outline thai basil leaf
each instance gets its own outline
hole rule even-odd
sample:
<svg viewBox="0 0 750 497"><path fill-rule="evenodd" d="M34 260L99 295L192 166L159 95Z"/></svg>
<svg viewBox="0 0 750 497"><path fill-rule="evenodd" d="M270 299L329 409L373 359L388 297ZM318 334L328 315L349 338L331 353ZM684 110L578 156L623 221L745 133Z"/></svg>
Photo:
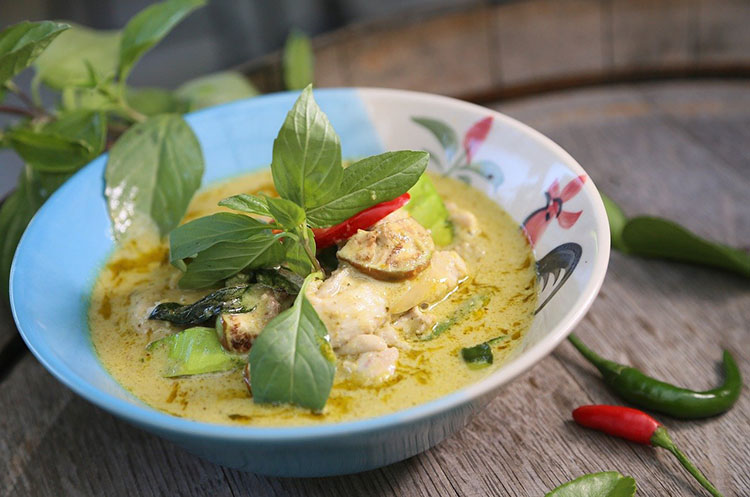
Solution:
<svg viewBox="0 0 750 497"><path fill-rule="evenodd" d="M318 275L314 274L307 277L292 307L283 312L270 321L255 341L249 355L250 375L254 402L262 403L288 403L315 410L324 408L332 387L336 366L326 327L305 295L305 290L311 279Z"/></svg>
<svg viewBox="0 0 750 497"><path fill-rule="evenodd" d="M292 30L287 39L284 48L282 60L283 68L283 74L285 85L288 90L300 90L313 83L314 65L314 57L313 52L309 38L303 33L297 30Z"/></svg>
<svg viewBox="0 0 750 497"><path fill-rule="evenodd" d="M611 239L611 244L613 248L622 252L626 253L628 250L623 240L622 233L627 222L627 218L622 210L612 199L600 192L605 208L609 222Z"/></svg>
<svg viewBox="0 0 750 497"><path fill-rule="evenodd" d="M443 147L446 158L449 162L453 159L458 149L458 139L454 130L443 122L438 120L424 117L412 117L412 121L422 126L433 134Z"/></svg>
<svg viewBox="0 0 750 497"><path fill-rule="evenodd" d="M220 242L200 252L187 267L187 271L178 283L183 288L198 288L211 287L243 270L270 267L280 264L284 259L285 249L277 236L261 232L244 241L228 241Z"/></svg>
<svg viewBox="0 0 750 497"><path fill-rule="evenodd" d="M451 314L445 319L439 322L433 326L431 333L418 339L425 341L434 339L461 321L465 319L480 309L486 306L490 300L490 295L486 294L479 294L471 297L461 302Z"/></svg>
<svg viewBox="0 0 750 497"><path fill-rule="evenodd" d="M420 151L398 151L389 152L366 158L354 163L344 170L341 184L335 197L314 206L309 206L306 211L310 225L314 227L326 227L342 222L361 211L384 201L390 200L406 192L417 182L424 172L429 160L429 153Z"/></svg>
<svg viewBox="0 0 750 497"><path fill-rule="evenodd" d="M269 212L274 221L281 226L290 230L299 226L305 222L305 213L303 209L295 203L285 199L268 197L266 200Z"/></svg>
<svg viewBox="0 0 750 497"><path fill-rule="evenodd" d="M174 377L228 371L235 369L241 366L243 362L239 357L227 353L220 344L215 328L199 327L193 327L151 343L146 349L153 351L158 350L163 347L167 347L165 377Z"/></svg>
<svg viewBox="0 0 750 497"><path fill-rule="evenodd" d="M584 475L560 486L545 495L545 497L631 497L635 495L636 491L636 482L632 477L623 475L614 471L608 471Z"/></svg>
<svg viewBox="0 0 750 497"><path fill-rule="evenodd" d="M283 241L286 251L284 265L299 276L305 277L314 271L315 269L304 247L305 240L294 240L286 237ZM306 227L310 253L315 255L316 249L314 235L311 229Z"/></svg>
<svg viewBox="0 0 750 497"><path fill-rule="evenodd" d="M271 167L275 187L281 197L292 201L307 210L335 199L339 197L340 185L344 170L341 166L341 149L339 138L325 115L314 100L311 85L304 89L287 116L273 144L273 157Z"/></svg>
<svg viewBox="0 0 750 497"><path fill-rule="evenodd" d="M268 206L267 199L269 197L245 194L239 194L224 199L219 202L218 205L242 212L270 217L272 216Z"/></svg>
<svg viewBox="0 0 750 497"><path fill-rule="evenodd" d="M629 220L623 230L622 236L624 244L631 253L646 257L655 257L719 268L737 273L746 277L750 277L750 253L721 244L709 241L700 237L674 222L654 217L638 217Z"/></svg>
<svg viewBox="0 0 750 497"><path fill-rule="evenodd" d="M162 234L170 232L181 220L193 195L200 185L204 168L203 156L197 138L182 116L174 114L165 114L153 117L128 129L111 149L105 173L107 199L115 237L123 237L137 222L138 216L146 216L154 221Z"/></svg>
<svg viewBox="0 0 750 497"><path fill-rule="evenodd" d="M91 84L92 70L96 79L103 80L114 75L116 67L121 34L119 30L97 30L71 23L71 28L59 36L39 57L34 63L37 73L36 77L40 79L47 85L58 90L71 86L85 86Z"/></svg>
<svg viewBox="0 0 750 497"><path fill-rule="evenodd" d="M249 306L242 298L249 285L240 285L220 289L191 304L183 305L173 302L160 303L153 310L147 319L167 321L179 325L199 325L223 313L230 313L251 312L254 306Z"/></svg>
<svg viewBox="0 0 750 497"><path fill-rule="evenodd" d="M443 246L450 244L453 240L454 233L452 224L450 220L448 211L444 203L427 174L423 174L413 187L409 191L411 197L409 201L404 207L416 221L429 230L436 245Z"/></svg>
<svg viewBox="0 0 750 497"><path fill-rule="evenodd" d="M187 82L176 89L176 96L186 103L187 110L191 111L232 101L256 96L260 93L245 76L238 72L232 71L225 71L200 77Z"/></svg>
<svg viewBox="0 0 750 497"><path fill-rule="evenodd" d="M97 89L78 87L64 87L61 93L61 108L68 111L80 109L99 111L112 111L118 109L118 104L114 102L108 97L104 95Z"/></svg>
<svg viewBox="0 0 750 497"><path fill-rule="evenodd" d="M212 215L199 218L175 228L169 235L170 247L170 262L174 264L187 258L192 257L214 245L220 242L233 241L240 242L248 239L254 235L268 229L268 225L248 216L230 213L217 213Z"/></svg>
<svg viewBox="0 0 750 497"><path fill-rule="evenodd" d="M8 80L32 64L35 59L40 55L57 36L71 27L67 24L49 21L33 22L25 21L9 27L0 32L0 86Z"/></svg>
<svg viewBox="0 0 750 497"><path fill-rule="evenodd" d="M187 107L173 92L159 88L128 88L126 91L126 100L131 107L141 113L147 116L152 116L165 113L181 113L187 111Z"/></svg>
<svg viewBox="0 0 750 497"><path fill-rule="evenodd" d="M36 131L29 128L17 128L10 133L10 141L12 146L23 159L37 170L56 173L72 172L94 159L104 150L106 138L106 117L104 113L85 110L78 110L62 113L58 118Z"/></svg>
<svg viewBox="0 0 750 497"><path fill-rule="evenodd" d="M121 81L125 80L138 59L160 41L180 22L195 9L204 5L206 0L167 0L149 6L134 16L123 29L119 51L118 76Z"/></svg>
<svg viewBox="0 0 750 497"><path fill-rule="evenodd" d="M71 172L87 162L89 155L89 149L83 144L78 141L64 138L58 135L37 131L27 128L17 128L9 134L11 145L21 158L39 170L44 171Z"/></svg>

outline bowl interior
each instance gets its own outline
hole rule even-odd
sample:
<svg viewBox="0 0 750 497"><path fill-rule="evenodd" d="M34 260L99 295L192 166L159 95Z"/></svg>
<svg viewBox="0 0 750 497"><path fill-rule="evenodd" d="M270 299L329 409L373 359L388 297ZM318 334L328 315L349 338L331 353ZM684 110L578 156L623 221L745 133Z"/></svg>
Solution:
<svg viewBox="0 0 750 497"><path fill-rule="evenodd" d="M176 432L185 431L253 438L314 436L344 430L371 429L439 411L484 394L515 377L547 354L566 336L589 307L602 283L609 254L609 231L601 199L590 179L570 156L545 137L514 120L490 110L448 98L405 91L370 89L317 89L314 96L341 137L344 157L354 158L397 149L423 149L432 153L431 170L465 180L497 201L532 237L541 276L540 304L544 303L514 357L485 379L449 395L417 407L378 418L339 424L300 428L237 428L189 421L158 412L140 402L115 382L98 361L89 338L87 315L89 294L98 272L114 247L103 191L106 156L98 157L58 190L34 217L20 242L11 271L11 304L16 323L31 351L61 381L93 403L139 424ZM272 141L297 94L281 93L232 103L191 114L187 118L200 140L206 163L203 185L268 166L270 162Z"/></svg>

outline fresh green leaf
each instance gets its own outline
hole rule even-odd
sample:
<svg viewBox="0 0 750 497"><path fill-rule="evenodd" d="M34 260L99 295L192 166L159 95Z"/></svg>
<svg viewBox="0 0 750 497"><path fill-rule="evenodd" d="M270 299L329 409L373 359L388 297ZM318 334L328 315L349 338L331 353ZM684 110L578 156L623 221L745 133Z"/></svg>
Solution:
<svg viewBox="0 0 750 497"><path fill-rule="evenodd" d="M281 197L292 201L307 210L335 199L339 196L340 183L344 170L341 166L341 149L339 138L325 115L314 100L311 85L304 89L287 116L273 144L273 157L271 167L275 187Z"/></svg>
<svg viewBox="0 0 750 497"><path fill-rule="evenodd" d="M424 341L435 339L449 329L461 321L467 318L477 311L485 307L489 302L491 297L487 294L479 294L471 297L461 302L451 314L445 319L439 322L434 326L429 334L418 338Z"/></svg>
<svg viewBox="0 0 750 497"><path fill-rule="evenodd" d="M189 111L193 111L199 109L237 100L256 96L260 93L243 74L233 71L224 71L200 77L187 82L177 88L176 95L185 102Z"/></svg>
<svg viewBox="0 0 750 497"><path fill-rule="evenodd" d="M186 106L182 102L173 92L159 88L128 88L126 92L126 99L128 104L137 111L147 116L153 116L165 113L181 113L188 110Z"/></svg>
<svg viewBox="0 0 750 497"><path fill-rule="evenodd" d="M211 293L192 304L182 305L175 302L167 302L158 304L149 315L147 319L167 321L179 325L199 325L223 313L231 313L252 312L254 305L249 306L243 298L249 285L237 285L223 288Z"/></svg>
<svg viewBox="0 0 750 497"><path fill-rule="evenodd" d="M336 368L334 354L328 339L328 331L306 296L305 290L310 281L319 275L313 274L307 277L292 307L283 312L270 321L253 344L249 357L250 375L254 401L260 403L288 403L315 410L321 410L325 405L332 387Z"/></svg>
<svg viewBox="0 0 750 497"><path fill-rule="evenodd" d="M194 10L206 4L204 0L167 0L149 6L134 16L127 24L123 30L119 51L118 76L122 82L126 79L135 63L149 50L160 41L179 23Z"/></svg>
<svg viewBox="0 0 750 497"><path fill-rule="evenodd" d="M284 260L285 249L277 236L261 232L244 241L226 241L215 244L199 253L187 267L187 270L178 284L183 288L200 288L209 287L234 275L242 270L276 266Z"/></svg>
<svg viewBox="0 0 750 497"><path fill-rule="evenodd" d="M611 240L611 244L613 248L622 252L626 253L628 250L623 240L622 233L627 222L627 218L621 208L611 198L600 192L609 221Z"/></svg>
<svg viewBox="0 0 750 497"><path fill-rule="evenodd" d="M120 39L120 30L97 30L71 23L71 28L59 36L39 57L34 64L37 71L37 77L47 85L58 90L73 86L90 86L93 72L96 79L103 80L113 76L116 68Z"/></svg>
<svg viewBox="0 0 750 497"><path fill-rule="evenodd" d="M429 160L429 154L421 151L395 151L369 157L356 162L345 169L337 195L329 200L321 202L306 209L310 225L314 227L326 227L342 222L354 215L374 205L394 198L406 192L417 182L424 172Z"/></svg>
<svg viewBox="0 0 750 497"><path fill-rule="evenodd" d="M50 134L26 128L18 128L9 133L11 145L21 158L39 170L44 171L72 172L81 165L86 163L89 156L89 150L80 142L66 139L54 134Z"/></svg>
<svg viewBox="0 0 750 497"><path fill-rule="evenodd" d="M174 264L187 258L192 257L218 243L231 241L240 242L247 240L254 235L269 229L267 224L245 215L222 212L196 219L180 226L171 231L169 236L170 246L170 261Z"/></svg>
<svg viewBox="0 0 750 497"><path fill-rule="evenodd" d="M432 133L442 146L447 160L450 162L455 155L458 149L458 139L454 130L443 122L438 120L424 117L412 117L412 121L422 126Z"/></svg>
<svg viewBox="0 0 750 497"><path fill-rule="evenodd" d="M204 162L199 142L192 130L181 116L174 114L166 114L153 117L128 129L111 149L105 173L107 199L115 236L121 239L139 220L140 215L153 220L162 234L170 232L181 220L193 195L200 185L204 168Z"/></svg>
<svg viewBox="0 0 750 497"><path fill-rule="evenodd" d="M239 194L221 200L218 205L242 212L264 216L272 217L267 201L269 197L245 194Z"/></svg>
<svg viewBox="0 0 750 497"><path fill-rule="evenodd" d="M404 207L416 221L429 230L436 245L443 246L450 244L453 240L453 226L449 218L449 213L436 189L427 174L423 174L417 182L409 191L411 197L409 202Z"/></svg>
<svg viewBox="0 0 750 497"><path fill-rule="evenodd" d="M314 65L314 55L309 38L303 33L297 30L292 30L286 41L282 57L284 82L287 90L300 90L313 83Z"/></svg>
<svg viewBox="0 0 750 497"><path fill-rule="evenodd" d="M283 241L285 247L286 253L284 262L285 266L298 275L304 277L315 271L313 264L304 247L305 240L295 240L291 238L285 238ZM310 254L316 254L316 249L313 231L306 227Z"/></svg>
<svg viewBox="0 0 750 497"><path fill-rule="evenodd" d="M166 365L164 377L174 377L228 371L238 368L243 364L241 359L226 352L221 345L214 328L200 327L193 327L149 344L148 350L157 351L166 346Z"/></svg>
<svg viewBox="0 0 750 497"><path fill-rule="evenodd" d="M734 272L750 278L750 253L721 244L709 241L700 237L674 222L663 219L643 216L631 219L627 223L622 234L624 244L633 254L646 257L655 257L719 268Z"/></svg>
<svg viewBox="0 0 750 497"><path fill-rule="evenodd" d="M25 21L9 27L0 32L0 86L8 80L32 64L54 39L64 31L71 27L67 24L49 21L33 22Z"/></svg>
<svg viewBox="0 0 750 497"><path fill-rule="evenodd" d="M303 209L293 202L282 198L276 198L268 197L266 200L269 212L274 221L286 229L291 230L301 225L305 222L305 213Z"/></svg>
<svg viewBox="0 0 750 497"><path fill-rule="evenodd" d="M636 491L636 482L632 477L623 475L614 471L596 473L588 474L566 483L547 493L545 497L631 497L635 495Z"/></svg>

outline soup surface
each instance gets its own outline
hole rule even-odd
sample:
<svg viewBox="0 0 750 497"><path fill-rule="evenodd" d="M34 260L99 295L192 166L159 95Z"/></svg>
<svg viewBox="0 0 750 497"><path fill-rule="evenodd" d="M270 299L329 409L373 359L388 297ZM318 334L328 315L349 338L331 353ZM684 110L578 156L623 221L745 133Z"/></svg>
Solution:
<svg viewBox="0 0 750 497"><path fill-rule="evenodd" d="M530 325L536 304L537 288L533 253L515 221L484 194L456 180L430 176L443 199L474 215L481 231L470 239L464 237L459 229L451 247L465 260L470 275L457 289L428 309L440 323L472 296L483 296L484 305L430 341L407 340L399 355L395 371L384 382L362 382L345 373L340 359L334 385L324 411L317 412L286 405L263 405L254 403L243 381L241 370L176 378L164 377L164 356L146 349L151 342L183 329L165 322L144 320L156 302L191 303L210 292L178 289L177 282L182 273L168 263L168 245L149 232L122 243L102 270L94 286L89 314L92 341L102 363L118 382L150 406L177 416L214 423L265 426L305 425L350 420L381 415L414 406L439 397L484 377L502 363ZM270 172L261 172L234 179L203 190L194 198L185 221L223 210L216 202L235 193L274 192ZM500 336L507 336L493 344L494 363L485 369L471 369L461 358L460 350Z"/></svg>

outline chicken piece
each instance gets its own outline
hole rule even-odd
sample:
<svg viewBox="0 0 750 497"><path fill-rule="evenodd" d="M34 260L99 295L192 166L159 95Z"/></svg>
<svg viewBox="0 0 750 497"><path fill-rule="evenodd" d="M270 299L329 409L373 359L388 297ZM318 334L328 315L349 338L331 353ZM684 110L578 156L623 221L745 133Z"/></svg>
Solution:
<svg viewBox="0 0 750 497"><path fill-rule="evenodd" d="M438 320L432 315L424 312L418 307L414 307L400 316L393 322L393 327L405 335L412 336L420 336L430 331Z"/></svg>
<svg viewBox="0 0 750 497"><path fill-rule="evenodd" d="M468 210L462 209L452 202L446 202L445 205L449 213L451 221L455 228L462 230L469 236L475 236L481 233L481 229L478 221L475 215Z"/></svg>
<svg viewBox="0 0 750 497"><path fill-rule="evenodd" d="M343 247L336 253L338 258L351 264L361 271L375 278L383 280L400 280L412 277L422 271L428 266L435 248L430 232L408 215L392 221L376 223L369 231L361 230L349 239Z"/></svg>
<svg viewBox="0 0 750 497"><path fill-rule="evenodd" d="M390 347L380 351L375 351L367 352L359 356L356 362L355 376L366 383L376 383L384 381L391 377L395 372L399 354L398 349Z"/></svg>
<svg viewBox="0 0 750 497"><path fill-rule="evenodd" d="M408 348L390 322L392 316L402 314L421 304L429 304L439 301L456 288L468 276L468 270L462 258L455 251L439 251L434 253L432 260L426 269L413 278L398 282L381 281L367 276L345 262L326 280L310 282L307 291L307 297L328 330L331 344L338 355L360 356L353 362L346 359L344 368L367 382L387 380L387 371L394 371L398 356L398 348Z"/></svg>
<svg viewBox="0 0 750 497"><path fill-rule="evenodd" d="M220 341L227 351L242 354L248 353L257 337L270 320L280 313L284 309L283 300L272 289L261 286L257 286L249 291L250 295L246 297L249 301L255 300L252 312L240 313L225 313L221 314L217 323L217 330Z"/></svg>
<svg viewBox="0 0 750 497"><path fill-rule="evenodd" d="M373 334L362 334L354 337L338 349L338 353L346 355L357 355L373 351L381 351L387 348L387 345L383 338Z"/></svg>

